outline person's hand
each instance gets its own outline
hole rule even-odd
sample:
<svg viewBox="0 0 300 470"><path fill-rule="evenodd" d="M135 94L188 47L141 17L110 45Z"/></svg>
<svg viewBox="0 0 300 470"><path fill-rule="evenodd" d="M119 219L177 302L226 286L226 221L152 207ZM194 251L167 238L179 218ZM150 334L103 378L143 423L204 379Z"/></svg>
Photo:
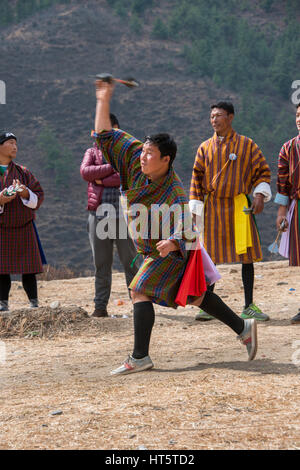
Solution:
<svg viewBox="0 0 300 470"><path fill-rule="evenodd" d="M252 205L253 210L253 214L259 214L263 211L264 207L264 195L260 193L257 193L254 198Z"/></svg>
<svg viewBox="0 0 300 470"><path fill-rule="evenodd" d="M13 181L13 185L14 187L18 186L20 190L21 188L22 190L23 191L18 190L16 194L17 194L24 199L26 199L28 200L30 196L29 193L29 192L25 185L20 183L21 182L17 179L14 179Z"/></svg>
<svg viewBox="0 0 300 470"><path fill-rule="evenodd" d="M102 81L103 80L97 80L95 81L96 93L96 97L97 101L110 101L112 95L114 90L114 82L111 83Z"/></svg>
<svg viewBox="0 0 300 470"><path fill-rule="evenodd" d="M0 193L0 204L1 206L12 201L12 200L16 198L16 194L14 194L11 196L6 196L3 194L6 190L8 188L4 188Z"/></svg>
<svg viewBox="0 0 300 470"><path fill-rule="evenodd" d="M162 257L166 257L171 251L175 251L179 250L178 246L176 242L171 240L161 240L163 241L159 241L156 245L157 250L159 251L159 255Z"/></svg>
<svg viewBox="0 0 300 470"><path fill-rule="evenodd" d="M280 205L278 209L276 223L276 227L278 231L280 230L285 232L288 228L288 223L286 218L287 212L287 206ZM282 230L281 225L283 222L284 220L284 227Z"/></svg>
<svg viewBox="0 0 300 470"><path fill-rule="evenodd" d="M283 215L278 215L276 221L276 227L278 231L286 232L288 228L288 223L285 216ZM284 228L282 228L283 223L284 221Z"/></svg>
<svg viewBox="0 0 300 470"><path fill-rule="evenodd" d="M103 185L103 181L101 179L97 179L96 178L95 183L99 185Z"/></svg>

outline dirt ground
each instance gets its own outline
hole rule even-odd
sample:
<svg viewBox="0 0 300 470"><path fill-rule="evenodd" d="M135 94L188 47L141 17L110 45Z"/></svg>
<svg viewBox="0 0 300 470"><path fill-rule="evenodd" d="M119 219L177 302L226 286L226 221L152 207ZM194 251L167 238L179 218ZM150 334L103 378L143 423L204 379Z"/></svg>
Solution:
<svg viewBox="0 0 300 470"><path fill-rule="evenodd" d="M136 450L140 448L177 450L214 449L300 449L300 386L300 326L290 325L290 318L296 314L300 305L300 268L288 268L287 261L258 263L255 270L255 301L272 319L259 325L259 347L256 361L249 362L244 348L230 329L216 320L205 323L194 321L196 307L172 309L156 307L156 322L153 332L150 352L155 366L153 370L122 377L111 377L109 373L125 359L133 344L132 309L126 290L123 274L115 272L108 314L119 316L102 319L89 318L85 313L92 314L94 290L93 277L58 281L39 281L40 315L50 311L49 305L56 300L60 301L60 311L71 319L60 328L48 319L39 330L37 323L41 320L36 310L35 326L25 327L35 320L26 308L26 297L18 281L13 283L10 304L15 316L22 309L23 322L17 333L11 325L9 334L0 335L0 449L113 449ZM239 314L243 305L243 292L241 278L241 266L219 266L222 277L215 291Z"/></svg>

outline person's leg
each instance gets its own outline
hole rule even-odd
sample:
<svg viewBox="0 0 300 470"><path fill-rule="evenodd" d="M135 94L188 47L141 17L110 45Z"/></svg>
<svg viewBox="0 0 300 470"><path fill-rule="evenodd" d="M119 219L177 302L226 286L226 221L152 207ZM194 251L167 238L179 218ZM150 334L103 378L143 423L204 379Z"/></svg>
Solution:
<svg viewBox="0 0 300 470"><path fill-rule="evenodd" d="M222 299L213 292L209 290L207 290L203 297L203 299L200 303L201 308L215 318L219 320L229 326L233 331L239 335L241 334L244 328L244 320L234 313L222 300Z"/></svg>
<svg viewBox="0 0 300 470"><path fill-rule="evenodd" d="M211 315L227 325L238 335L238 339L246 346L248 354L248 360L253 360L257 351L257 331L255 319L248 319L244 320L237 315L214 293L208 290L203 296L193 302L193 305L199 306Z"/></svg>
<svg viewBox="0 0 300 470"><path fill-rule="evenodd" d="M265 321L269 320L269 316L264 313L257 307L253 301L254 276L254 263L242 263L242 279L244 288L245 302L245 306L241 316L245 319L254 318L259 321Z"/></svg>
<svg viewBox="0 0 300 470"><path fill-rule="evenodd" d="M38 302L37 285L36 275L31 273L27 274L22 274L22 284L25 291L30 302L30 307L35 308L39 307L38 306Z"/></svg>
<svg viewBox="0 0 300 470"><path fill-rule="evenodd" d="M138 266L136 260L132 267L132 264L137 254L134 244L127 231L127 238L125 239L119 238L118 233L119 235L119 224L124 223L117 218L117 233L116 244L120 260L123 266L126 280L127 287L129 287L132 280L136 274L138 270ZM125 219L124 222L126 224Z"/></svg>
<svg viewBox="0 0 300 470"><path fill-rule="evenodd" d="M111 292L112 274L113 250L113 241L109 238L99 239L96 232L98 219L91 213L88 220L89 232L89 238L92 251L95 269L95 296L94 300L95 304L95 310L92 316L107 316L107 306Z"/></svg>
<svg viewBox="0 0 300 470"><path fill-rule="evenodd" d="M195 316L195 320L200 321L209 321L214 319L214 317L205 311L203 310L205 309L200 308L198 313ZM213 292L214 290L215 284L213 284L207 287L208 292L209 291Z"/></svg>
<svg viewBox="0 0 300 470"><path fill-rule="evenodd" d="M155 320L155 314L152 302L150 301L144 301L140 302L133 303L133 311L134 333L134 347L132 355L135 359L140 359L149 355L149 351L150 339Z"/></svg>
<svg viewBox="0 0 300 470"><path fill-rule="evenodd" d="M112 375L122 375L130 373L137 372L153 368L153 363L149 355L149 349L151 334L155 320L155 312L150 298L132 291L132 295L134 311L133 315L134 331L134 346L132 355L129 356L122 366L116 369L111 372Z"/></svg>
<svg viewBox="0 0 300 470"><path fill-rule="evenodd" d="M244 262L242 265L242 279L244 288L245 302L245 309L249 307L249 305L253 303L253 298L254 276L254 267L253 263L245 264Z"/></svg>
<svg viewBox="0 0 300 470"><path fill-rule="evenodd" d="M1 274L0 277L0 311L4 311L2 312L8 311L8 302L9 294L11 286L11 279L9 274Z"/></svg>

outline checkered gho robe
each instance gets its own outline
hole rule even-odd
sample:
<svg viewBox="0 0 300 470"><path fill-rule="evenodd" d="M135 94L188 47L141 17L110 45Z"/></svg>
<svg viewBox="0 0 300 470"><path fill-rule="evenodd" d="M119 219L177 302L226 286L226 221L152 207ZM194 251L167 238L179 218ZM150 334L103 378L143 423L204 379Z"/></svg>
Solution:
<svg viewBox="0 0 300 470"><path fill-rule="evenodd" d="M152 301L161 305L176 308L175 298L187 263L188 255L186 248L186 241L195 239L195 234L192 230L192 222L188 207L188 202L181 181L172 168L160 182L152 182L142 173L140 163L140 156L143 144L132 136L120 130L110 130L98 134L97 141L105 159L119 172L121 180L121 193L123 210L127 220L129 231L133 239L138 253L142 254L144 259L140 268L130 285L131 289L150 297ZM186 205L186 217L183 225L183 217L177 225L171 218L169 236L161 236L164 225L164 217L169 217L166 212L162 218L162 222L156 220L156 227L152 224L150 208L152 204L171 206L175 204L182 208ZM169 253L167 257L160 257L155 244L161 239L176 239L181 250ZM142 236L137 239L133 229L133 222L139 208L138 204L143 205L146 209L141 229L143 229ZM158 235L153 237L154 231Z"/></svg>
<svg viewBox="0 0 300 470"><path fill-rule="evenodd" d="M38 181L27 168L11 162L8 167L7 174L0 178L0 191L12 184L14 179L17 179L34 193L38 196L38 204L35 210L26 207L18 195L14 200L4 205L4 211L0 216L0 274L15 274L20 273L24 274L35 273L39 273L43 271L41 258L37 240L33 225L36 210L41 204L45 195Z"/></svg>

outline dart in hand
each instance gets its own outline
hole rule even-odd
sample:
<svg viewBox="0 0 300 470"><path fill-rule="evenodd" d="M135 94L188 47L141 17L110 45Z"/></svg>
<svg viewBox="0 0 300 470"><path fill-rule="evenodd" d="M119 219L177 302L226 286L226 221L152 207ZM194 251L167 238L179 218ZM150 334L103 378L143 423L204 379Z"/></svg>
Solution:
<svg viewBox="0 0 300 470"><path fill-rule="evenodd" d="M279 228L277 236L275 240L272 244L268 246L268 250L272 253L277 254L279 251L279 238L283 231L285 227L285 219L284 219L281 224Z"/></svg>
<svg viewBox="0 0 300 470"><path fill-rule="evenodd" d="M139 85L139 84L133 77L129 77L124 79L119 79L114 77L110 74L106 73L100 73L102 74L98 74L95 76L96 80L99 80L110 83L115 82L123 84L126 86L131 88L140 86Z"/></svg>

